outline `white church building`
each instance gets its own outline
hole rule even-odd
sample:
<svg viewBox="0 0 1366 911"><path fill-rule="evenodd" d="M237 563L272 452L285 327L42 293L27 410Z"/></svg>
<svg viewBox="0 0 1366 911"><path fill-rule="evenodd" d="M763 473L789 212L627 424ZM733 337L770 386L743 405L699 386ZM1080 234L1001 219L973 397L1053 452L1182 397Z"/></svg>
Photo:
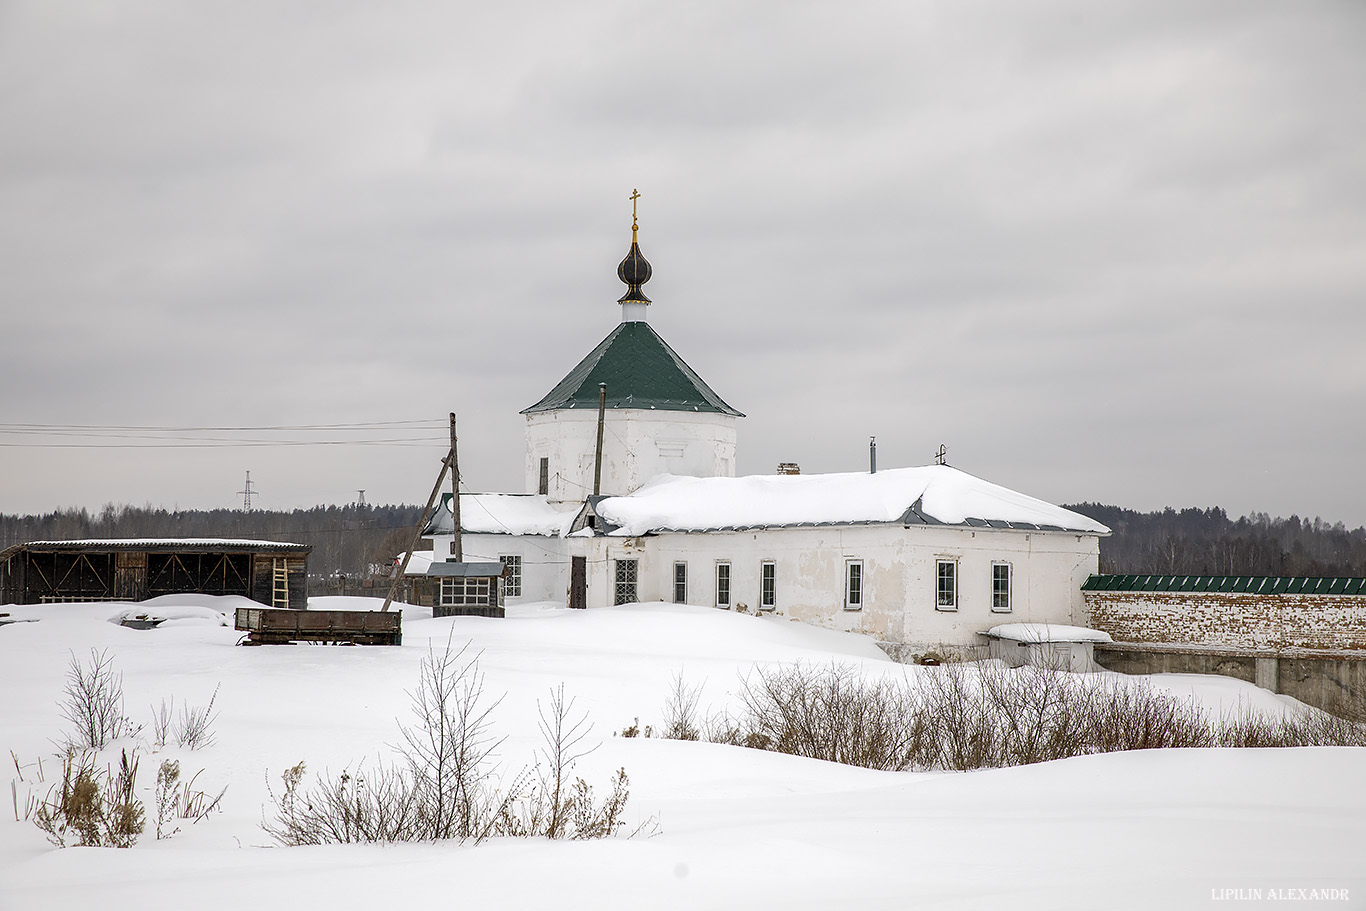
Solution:
<svg viewBox="0 0 1366 911"><path fill-rule="evenodd" d="M463 559L505 563L504 603L562 601L577 609L657 600L741 611L866 634L914 653L949 646L982 645L987 629L1005 623L1086 624L1081 584L1098 569L1099 539L1110 530L1089 518L941 465L853 473L735 477L738 411L719 397L646 321L650 302L641 289L651 275L634 223L632 244L617 273L628 289L621 299L621 322L541 400L525 409L526 494L460 494ZM427 527L437 561L449 559L454 539L449 493Z"/></svg>

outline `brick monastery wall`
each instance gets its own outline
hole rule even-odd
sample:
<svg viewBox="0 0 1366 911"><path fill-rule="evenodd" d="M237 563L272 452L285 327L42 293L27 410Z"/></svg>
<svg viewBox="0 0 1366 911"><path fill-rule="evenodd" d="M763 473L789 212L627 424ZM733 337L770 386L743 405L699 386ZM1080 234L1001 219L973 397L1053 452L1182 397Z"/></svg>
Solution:
<svg viewBox="0 0 1366 911"><path fill-rule="evenodd" d="M1085 591L1084 596L1091 627L1109 633L1115 641L1128 642L1174 643L1232 648L1263 649L1366 650L1366 596L1358 595L1247 594L1240 593Z"/></svg>

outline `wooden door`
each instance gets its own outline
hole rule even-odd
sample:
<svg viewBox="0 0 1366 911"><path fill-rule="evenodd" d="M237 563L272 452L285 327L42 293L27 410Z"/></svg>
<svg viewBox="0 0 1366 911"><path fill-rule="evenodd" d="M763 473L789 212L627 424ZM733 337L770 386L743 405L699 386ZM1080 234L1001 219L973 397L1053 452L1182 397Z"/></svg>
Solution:
<svg viewBox="0 0 1366 911"><path fill-rule="evenodd" d="M140 601L146 597L147 574L147 552L124 552L120 551L115 553L115 572L113 597L119 600L132 601Z"/></svg>
<svg viewBox="0 0 1366 911"><path fill-rule="evenodd" d="M569 597L569 607L573 609L586 609L586 557L574 555L571 559L571 573Z"/></svg>

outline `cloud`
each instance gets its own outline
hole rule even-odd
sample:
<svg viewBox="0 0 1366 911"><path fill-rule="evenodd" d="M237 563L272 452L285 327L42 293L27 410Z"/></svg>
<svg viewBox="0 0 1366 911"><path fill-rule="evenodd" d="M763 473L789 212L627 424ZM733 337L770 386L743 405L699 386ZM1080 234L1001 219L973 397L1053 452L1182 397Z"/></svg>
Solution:
<svg viewBox="0 0 1366 911"><path fill-rule="evenodd" d="M27 392L12 404L13 421L200 424L462 415L464 460L486 490L522 486L520 410L545 392L615 325L631 188L640 187L642 243L653 264L651 321L722 396L742 410L740 469L760 472L793 457L808 470L862 467L873 432L887 464L923 463L945 441L956 465L1043 497L1148 506L1193 503L1366 522L1366 498L1351 481L1366 434L1351 420L1366 390L1356 349L1366 265L1366 117L1355 100L1366 66L1355 46L1366 12L1350 1L1292 8L1279 3L631 3L602 0L585 4L272 3L0 6L0 111L8 136L0 151L0 382ZM76 497L218 505L231 458L155 452L59 474L48 451L12 449L5 510L53 508ZM419 498L408 453L282 454L260 483L299 501L365 485L370 497Z"/></svg>

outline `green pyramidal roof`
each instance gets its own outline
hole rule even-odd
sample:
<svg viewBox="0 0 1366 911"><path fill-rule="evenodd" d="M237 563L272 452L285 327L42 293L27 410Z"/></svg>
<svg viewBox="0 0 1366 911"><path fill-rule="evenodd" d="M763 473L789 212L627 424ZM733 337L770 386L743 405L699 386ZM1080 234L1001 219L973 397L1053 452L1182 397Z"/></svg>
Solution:
<svg viewBox="0 0 1366 911"><path fill-rule="evenodd" d="M556 386L538 402L520 413L527 414L563 409L580 408L596 409L599 402L599 383L607 383L607 407L719 413L740 417L744 415L725 403L645 321L621 323Z"/></svg>

